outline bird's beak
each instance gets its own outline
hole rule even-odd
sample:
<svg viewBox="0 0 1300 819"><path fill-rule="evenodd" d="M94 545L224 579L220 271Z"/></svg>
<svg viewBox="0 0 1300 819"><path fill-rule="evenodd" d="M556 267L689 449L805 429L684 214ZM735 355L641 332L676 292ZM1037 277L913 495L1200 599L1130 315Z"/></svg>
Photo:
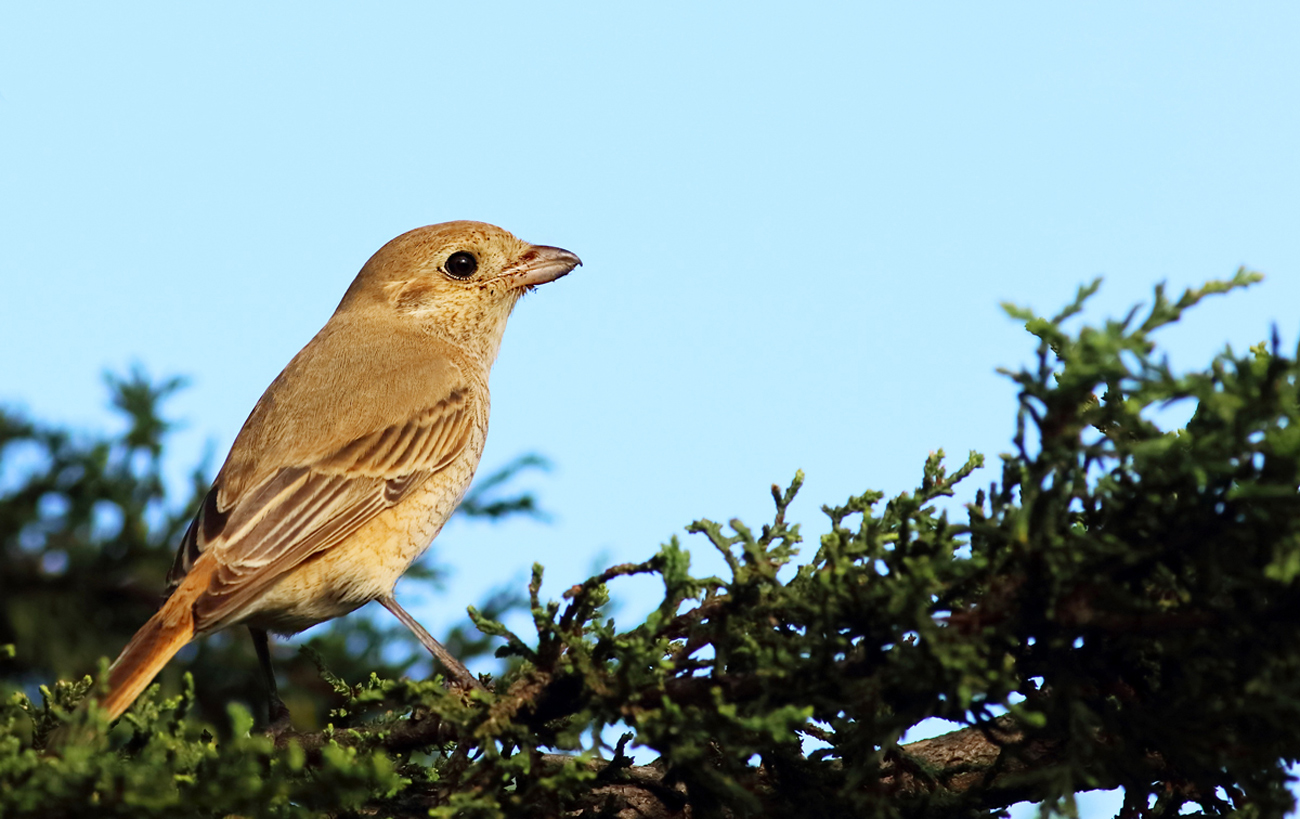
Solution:
<svg viewBox="0 0 1300 819"><path fill-rule="evenodd" d="M543 284L562 277L582 263L579 257L569 251L549 246L533 246L525 255L520 265L504 276L511 286L523 288Z"/></svg>

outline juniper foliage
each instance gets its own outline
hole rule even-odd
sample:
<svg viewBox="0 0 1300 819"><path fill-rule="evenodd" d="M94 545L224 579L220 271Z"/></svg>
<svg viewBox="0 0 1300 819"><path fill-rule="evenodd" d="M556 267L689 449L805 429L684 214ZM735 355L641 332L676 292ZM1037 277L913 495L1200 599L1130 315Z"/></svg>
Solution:
<svg viewBox="0 0 1300 819"><path fill-rule="evenodd" d="M58 756L38 752L50 730L65 721L97 723L98 713L72 711L90 682L46 687L40 704L20 692L0 712L0 812L7 816L80 814L90 806L104 815L671 816L863 816L908 819L988 816L1027 798L1071 814L1074 793L1096 788L1124 788L1124 817L1200 814L1280 817L1293 807L1286 770L1300 755L1300 432L1296 357L1274 340L1240 355L1228 348L1202 370L1174 373L1154 341L1158 333L1204 297L1252 284L1258 277L1243 272L1172 300L1159 288L1149 309L1094 326L1076 325L1093 283L1055 317L1007 308L1038 339L1037 365L1007 374L1019 388L1015 438L996 478L953 523L944 500L983 462L975 453L950 473L940 452L926 459L918 488L890 499L871 491L824 509L829 525L811 549L786 514L803 477L773 491L774 519L760 527L702 520L687 528L697 543L723 554L723 576L696 576L684 543L675 537L644 563L616 566L548 600L539 566L528 589L534 633L517 634L486 613L472 616L512 665L488 692L459 693L431 680L320 670L335 696L327 730L263 737L239 704L231 707L225 739L195 716L194 684L167 700L152 692L115 727ZM621 577L654 574L663 584L662 602L642 623L620 627L605 612ZM933 739L902 744L904 732L931 717L950 721L956 730ZM627 752L635 745L654 753L653 764L635 765Z"/></svg>

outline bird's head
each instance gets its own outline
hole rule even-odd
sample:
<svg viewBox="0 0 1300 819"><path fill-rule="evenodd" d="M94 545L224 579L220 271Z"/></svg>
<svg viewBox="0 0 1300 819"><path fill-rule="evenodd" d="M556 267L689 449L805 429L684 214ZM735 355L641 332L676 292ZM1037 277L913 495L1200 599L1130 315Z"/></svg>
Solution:
<svg viewBox="0 0 1300 819"><path fill-rule="evenodd" d="M487 344L486 355L494 357L508 316L523 292L565 275L582 262L574 253L558 248L531 244L494 225L470 221L457 221L417 228L390 241L371 257L344 296L337 311L380 309L395 312L400 319L418 322L432 332L467 348Z"/></svg>

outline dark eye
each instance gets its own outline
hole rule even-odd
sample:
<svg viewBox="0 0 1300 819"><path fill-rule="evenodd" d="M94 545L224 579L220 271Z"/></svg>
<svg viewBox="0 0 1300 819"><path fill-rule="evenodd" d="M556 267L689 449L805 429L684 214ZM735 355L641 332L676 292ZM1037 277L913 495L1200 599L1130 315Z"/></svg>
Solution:
<svg viewBox="0 0 1300 819"><path fill-rule="evenodd" d="M465 251L461 251L453 254L448 258L445 264L445 271L455 278L464 279L473 275L478 267L477 259L473 254Z"/></svg>

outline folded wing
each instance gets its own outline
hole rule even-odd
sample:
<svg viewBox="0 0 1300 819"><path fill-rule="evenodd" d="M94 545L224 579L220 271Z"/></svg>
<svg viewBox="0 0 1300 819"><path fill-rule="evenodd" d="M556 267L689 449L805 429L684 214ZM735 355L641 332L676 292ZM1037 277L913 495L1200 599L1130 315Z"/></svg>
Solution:
<svg viewBox="0 0 1300 819"><path fill-rule="evenodd" d="M234 493L219 475L183 540L168 581L176 585L203 554L211 552L217 564L206 591L194 604L197 631L217 627L237 618L282 576L307 560L340 544L380 513L397 504L458 457L468 444L475 426L470 388L460 385L435 404L296 463L275 465L259 470Z"/></svg>

